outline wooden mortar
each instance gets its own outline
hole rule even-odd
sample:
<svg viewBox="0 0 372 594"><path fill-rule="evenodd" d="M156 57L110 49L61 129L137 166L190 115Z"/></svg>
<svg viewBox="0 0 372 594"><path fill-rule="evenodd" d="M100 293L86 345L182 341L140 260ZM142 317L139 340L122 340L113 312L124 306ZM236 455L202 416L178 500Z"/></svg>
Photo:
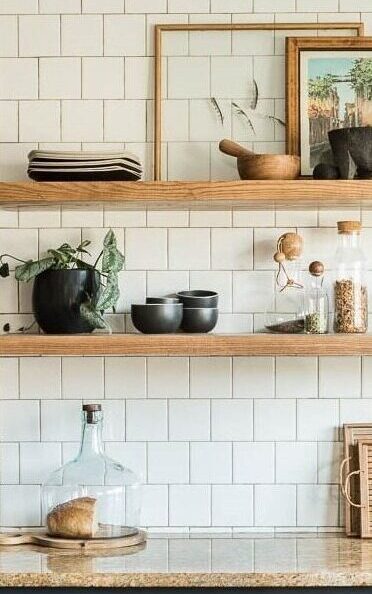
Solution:
<svg viewBox="0 0 372 594"><path fill-rule="evenodd" d="M261 154L257 154L234 142L227 139L222 139L219 144L220 151L226 154L237 158L237 164L239 175L242 180L269 180L276 179L289 180L298 178L300 173L300 157L293 155Z"/></svg>

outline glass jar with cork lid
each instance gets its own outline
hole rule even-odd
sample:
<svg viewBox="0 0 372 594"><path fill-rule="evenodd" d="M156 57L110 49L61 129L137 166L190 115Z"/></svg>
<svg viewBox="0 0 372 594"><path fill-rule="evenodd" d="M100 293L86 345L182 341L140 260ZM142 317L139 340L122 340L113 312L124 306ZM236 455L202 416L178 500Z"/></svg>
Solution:
<svg viewBox="0 0 372 594"><path fill-rule="evenodd" d="M324 266L322 262L318 261L313 261L309 266L309 272L311 277L310 286L306 289L304 299L304 331L308 334L324 334L328 332L328 322L329 310L328 297L327 293L323 287L324 271Z"/></svg>
<svg viewBox="0 0 372 594"><path fill-rule="evenodd" d="M337 225L338 229L338 245L335 257L334 311L334 332L339 333L366 333L368 326L368 300L366 278L366 260L361 245L361 223L357 221L339 221Z"/></svg>

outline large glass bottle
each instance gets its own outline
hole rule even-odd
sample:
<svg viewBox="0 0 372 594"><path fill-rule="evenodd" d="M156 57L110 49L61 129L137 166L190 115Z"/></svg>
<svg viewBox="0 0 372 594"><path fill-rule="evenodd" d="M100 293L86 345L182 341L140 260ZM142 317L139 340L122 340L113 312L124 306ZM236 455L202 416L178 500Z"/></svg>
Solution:
<svg viewBox="0 0 372 594"><path fill-rule="evenodd" d="M58 506L57 512L64 508L60 505L69 502L70 509L87 501L95 507L95 524L97 528L92 534L92 538L104 538L133 535L138 532L140 509L140 483L135 473L106 456L103 450L102 435L103 415L100 404L85 404L82 410L82 433L80 449L76 458L59 468L51 474L43 486L42 493L43 518L50 531L50 523L49 519Z"/></svg>
<svg viewBox="0 0 372 594"><path fill-rule="evenodd" d="M337 222L338 230L338 245L335 258L334 310L334 331L338 333L366 333L368 326L368 301L366 279L366 260L361 246L360 237L361 225L359 221L341 221Z"/></svg>

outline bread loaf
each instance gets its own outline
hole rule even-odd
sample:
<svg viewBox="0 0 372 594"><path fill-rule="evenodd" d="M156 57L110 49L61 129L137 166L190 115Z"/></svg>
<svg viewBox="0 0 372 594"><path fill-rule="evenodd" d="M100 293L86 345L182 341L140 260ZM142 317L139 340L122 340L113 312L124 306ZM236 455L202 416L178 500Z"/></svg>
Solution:
<svg viewBox="0 0 372 594"><path fill-rule="evenodd" d="M52 509L47 516L47 524L49 535L71 538L91 538L96 534L98 526L96 516L96 509L97 499L89 497L80 497L61 504Z"/></svg>

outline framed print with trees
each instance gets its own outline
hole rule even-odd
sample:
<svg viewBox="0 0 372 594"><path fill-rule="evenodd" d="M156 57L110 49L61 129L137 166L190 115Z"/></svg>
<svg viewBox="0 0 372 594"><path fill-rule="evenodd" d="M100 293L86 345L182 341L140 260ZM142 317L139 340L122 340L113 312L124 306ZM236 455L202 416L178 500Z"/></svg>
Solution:
<svg viewBox="0 0 372 594"><path fill-rule="evenodd" d="M372 125L372 37L323 37L295 38L288 37L286 41L286 149L288 153L301 156L301 175L311 175L314 168L320 161L327 162L329 149L328 132L333 129Z"/></svg>

